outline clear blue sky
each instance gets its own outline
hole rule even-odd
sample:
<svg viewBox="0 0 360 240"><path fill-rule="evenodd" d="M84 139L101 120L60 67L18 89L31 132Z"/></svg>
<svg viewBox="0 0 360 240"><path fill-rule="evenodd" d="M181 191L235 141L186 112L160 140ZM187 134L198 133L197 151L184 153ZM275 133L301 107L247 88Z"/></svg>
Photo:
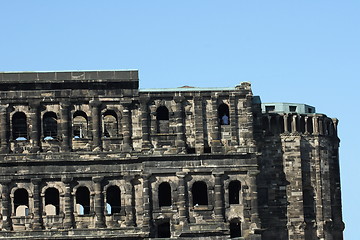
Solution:
<svg viewBox="0 0 360 240"><path fill-rule="evenodd" d="M360 131L358 120L360 116L358 111L360 51L360 1L305 0L301 1L254 0L214 1L209 0L175 1L137 0L127 1L92 1L88 0L66 1L21 1L13 0L0 2L0 71L140 69L140 88L175 87L186 85L205 87L227 87L234 86L242 81L251 81L254 94L261 96L263 102L285 101L306 103L317 107L317 111L339 119L339 133L341 140L341 149L340 153L343 203L343 213L346 225L345 236L347 240L359 239L358 224L360 213L359 175L360 161L358 152Z"/></svg>

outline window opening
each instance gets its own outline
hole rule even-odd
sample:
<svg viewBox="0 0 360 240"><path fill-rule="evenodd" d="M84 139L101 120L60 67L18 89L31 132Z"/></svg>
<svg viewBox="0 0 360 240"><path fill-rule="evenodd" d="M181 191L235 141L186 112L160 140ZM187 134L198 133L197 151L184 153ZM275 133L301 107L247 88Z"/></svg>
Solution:
<svg viewBox="0 0 360 240"><path fill-rule="evenodd" d="M229 189L229 204L239 204L240 202L240 195L241 185L239 181L237 180L233 181L232 180L229 184L228 191Z"/></svg>
<svg viewBox="0 0 360 240"><path fill-rule="evenodd" d="M58 129L57 128L57 115L53 112L46 112L43 117L43 128L44 140L50 140L56 138L58 133L57 134Z"/></svg>
<svg viewBox="0 0 360 240"><path fill-rule="evenodd" d="M87 136L88 122L87 117L85 113L81 111L76 111L73 116L73 137L77 139L86 138Z"/></svg>
<svg viewBox="0 0 360 240"><path fill-rule="evenodd" d="M301 133L305 133L305 116L300 116L300 124L299 122L300 126L300 131Z"/></svg>
<svg viewBox="0 0 360 240"><path fill-rule="evenodd" d="M159 207L166 206L171 206L172 203L171 188L170 184L166 182L164 182L159 185L158 194L159 203Z"/></svg>
<svg viewBox="0 0 360 240"><path fill-rule="evenodd" d="M117 137L118 135L118 120L116 114L113 110L107 110L103 115L103 136L108 138L113 137Z"/></svg>
<svg viewBox="0 0 360 240"><path fill-rule="evenodd" d="M313 118L311 117L310 116L307 120L307 130L309 133L313 133Z"/></svg>
<svg viewBox="0 0 360 240"><path fill-rule="evenodd" d="M27 119L25 113L21 112L16 112L12 117L13 139L20 141L23 140L27 140Z"/></svg>
<svg viewBox="0 0 360 240"><path fill-rule="evenodd" d="M109 214L120 213L121 207L121 192L118 186L111 186L107 188L106 193L106 203L110 206L108 207L107 208L107 213Z"/></svg>
<svg viewBox="0 0 360 240"><path fill-rule="evenodd" d="M59 215L59 210L60 212L59 205L59 192L56 188L50 187L52 188L48 188L45 192L45 209L50 211L46 211L46 215ZM53 211L54 210L56 211Z"/></svg>
<svg viewBox="0 0 360 240"><path fill-rule="evenodd" d="M292 112L296 112L297 106L289 106L289 111Z"/></svg>
<svg viewBox="0 0 360 240"><path fill-rule="evenodd" d="M90 193L87 187L81 186L83 187L79 187L76 192L76 197L77 211L79 215L89 214L90 212Z"/></svg>
<svg viewBox="0 0 360 240"><path fill-rule="evenodd" d="M274 112L275 110L275 106L265 106L265 110L267 113L270 112Z"/></svg>
<svg viewBox="0 0 360 240"><path fill-rule="evenodd" d="M157 128L157 132L160 133L168 133L169 131L169 111L167 107L165 106L161 106L157 108L156 112Z"/></svg>
<svg viewBox="0 0 360 240"><path fill-rule="evenodd" d="M232 238L241 237L241 223L238 221L234 221L234 220L230 222L230 237Z"/></svg>
<svg viewBox="0 0 360 240"><path fill-rule="evenodd" d="M28 193L26 189L20 188L21 189L17 189L14 193L14 199L13 201L15 213L16 216L27 216L29 215L29 211L28 206L29 208L29 202Z"/></svg>
<svg viewBox="0 0 360 240"><path fill-rule="evenodd" d="M195 182L192 187L193 205L194 206L204 205L208 205L208 197L207 186L205 182L199 181L197 182Z"/></svg>
<svg viewBox="0 0 360 240"><path fill-rule="evenodd" d="M158 234L158 238L170 238L171 236L170 226L170 222L169 221L165 221L167 222L164 222L160 224L158 224L158 229L157 229Z"/></svg>
<svg viewBox="0 0 360 240"><path fill-rule="evenodd" d="M218 116L220 123L220 125L229 125L230 121L229 108L227 104L223 103L219 105L218 110Z"/></svg>

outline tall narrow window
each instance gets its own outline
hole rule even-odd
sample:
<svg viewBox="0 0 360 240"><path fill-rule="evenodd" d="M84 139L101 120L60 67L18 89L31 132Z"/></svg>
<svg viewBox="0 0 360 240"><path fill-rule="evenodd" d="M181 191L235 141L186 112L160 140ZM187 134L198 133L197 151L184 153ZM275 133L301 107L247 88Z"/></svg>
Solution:
<svg viewBox="0 0 360 240"><path fill-rule="evenodd" d="M59 197L59 192L56 188L50 187L52 188L48 188L45 192L45 209L46 215L59 215L60 210L59 205L60 200Z"/></svg>
<svg viewBox="0 0 360 240"><path fill-rule="evenodd" d="M109 138L118 136L118 120L116 114L113 110L107 110L103 115L103 136Z"/></svg>
<svg viewBox="0 0 360 240"><path fill-rule="evenodd" d="M16 140L27 140L28 136L27 135L27 119L25 113L21 112L16 112L12 117L12 131L13 139Z"/></svg>
<svg viewBox="0 0 360 240"><path fill-rule="evenodd" d="M22 188L18 188L14 193L14 197L13 202L15 214L17 216L28 216L29 212L28 213L29 203L29 196L27 190Z"/></svg>
<svg viewBox="0 0 360 240"><path fill-rule="evenodd" d="M232 238L241 237L241 223L237 220L235 219L230 222L230 237Z"/></svg>
<svg viewBox="0 0 360 240"><path fill-rule="evenodd" d="M239 204L240 202L240 195L241 185L239 181L237 180L233 181L232 180L229 184L228 190L229 192L229 204Z"/></svg>
<svg viewBox="0 0 360 240"><path fill-rule="evenodd" d="M168 133L169 131L169 111L167 107L165 106L161 106L157 108L156 112L157 128L157 132L160 133Z"/></svg>
<svg viewBox="0 0 360 240"><path fill-rule="evenodd" d="M107 207L107 213L109 214L120 213L121 207L121 194L120 190L118 186L111 186L107 188L106 193L106 203L108 204Z"/></svg>
<svg viewBox="0 0 360 240"><path fill-rule="evenodd" d="M53 112L46 112L43 117L43 129L44 139L47 140L57 138L57 133L58 129L57 128L57 115Z"/></svg>
<svg viewBox="0 0 360 240"><path fill-rule="evenodd" d="M218 110L218 117L221 125L229 125L230 121L229 108L227 104L223 103L219 105Z"/></svg>
<svg viewBox="0 0 360 240"><path fill-rule="evenodd" d="M171 206L172 200L171 191L171 187L169 183L165 182L164 182L159 185L158 194L159 203L159 207L166 206Z"/></svg>
<svg viewBox="0 0 360 240"><path fill-rule="evenodd" d="M170 238L171 236L170 226L170 222L169 221L165 221L167 222L164 222L160 224L158 224L158 229L157 229L158 234L158 238Z"/></svg>
<svg viewBox="0 0 360 240"><path fill-rule="evenodd" d="M208 195L207 186L205 182L202 181L198 181L193 184L192 189L193 202L193 206L204 205L208 205Z"/></svg>
<svg viewBox="0 0 360 240"><path fill-rule="evenodd" d="M90 212L90 193L87 187L82 186L78 188L76 192L76 197L77 211L79 215L89 214Z"/></svg>
<svg viewBox="0 0 360 240"><path fill-rule="evenodd" d="M313 118L312 117L308 117L307 122L307 130L309 133L313 133Z"/></svg>
<svg viewBox="0 0 360 240"><path fill-rule="evenodd" d="M73 137L77 139L80 138L85 138L87 137L88 125L88 121L87 116L84 112L80 111L76 111L73 116Z"/></svg>

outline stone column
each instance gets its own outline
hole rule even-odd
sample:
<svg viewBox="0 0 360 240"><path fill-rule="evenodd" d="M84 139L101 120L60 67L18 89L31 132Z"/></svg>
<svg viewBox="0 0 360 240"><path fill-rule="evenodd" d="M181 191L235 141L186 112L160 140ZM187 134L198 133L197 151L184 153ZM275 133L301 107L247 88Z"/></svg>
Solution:
<svg viewBox="0 0 360 240"><path fill-rule="evenodd" d="M30 152L32 153L36 153L40 151L41 150L40 143L40 133L41 129L40 124L41 124L41 120L39 116L40 114L39 110L40 104L39 102L31 102L29 103L30 111L30 122L29 131L30 141L32 145Z"/></svg>
<svg viewBox="0 0 360 240"><path fill-rule="evenodd" d="M305 123L304 130L305 132L303 133L308 134L309 134L308 123L308 116L305 116L304 119L304 125Z"/></svg>
<svg viewBox="0 0 360 240"><path fill-rule="evenodd" d="M33 213L34 215L32 228L33 230L37 230L42 229L42 219L41 212L42 212L40 208L41 208L40 199L40 189L41 179L37 178L33 178L35 179L31 179L31 181L33 185L33 196L34 208Z"/></svg>
<svg viewBox="0 0 360 240"><path fill-rule="evenodd" d="M105 226L104 206L104 201L102 193L102 184L103 177L97 176L95 177L92 178L92 179L94 183L94 192L95 194L94 199L95 211L94 211L96 216L95 227L98 228L104 228Z"/></svg>
<svg viewBox="0 0 360 240"><path fill-rule="evenodd" d="M291 124L292 128L292 132L294 133L297 132L298 128L297 130L297 115L292 115L292 126Z"/></svg>
<svg viewBox="0 0 360 240"><path fill-rule="evenodd" d="M92 150L95 151L100 151L102 150L101 137L101 129L100 131L101 125L100 114L101 102L97 100L91 100L89 103L89 104L91 108L92 126L92 135L93 139L92 144Z"/></svg>
<svg viewBox="0 0 360 240"><path fill-rule="evenodd" d="M194 99L194 109L195 117L194 115L195 125L195 145L196 153L204 153L204 147L205 143L204 138L204 132L203 117L204 119L203 112L203 101L201 96L195 96Z"/></svg>
<svg viewBox="0 0 360 240"><path fill-rule="evenodd" d="M320 135L324 135L325 134L324 127L324 121L323 116L320 116L319 119L319 133Z"/></svg>
<svg viewBox="0 0 360 240"><path fill-rule="evenodd" d="M219 123L218 112L218 106L217 99L216 95L211 97L212 111L212 147L211 152L214 153L220 153L222 152L221 133L221 128Z"/></svg>
<svg viewBox="0 0 360 240"><path fill-rule="evenodd" d="M184 118L184 109L182 104L184 100L184 97L174 97L175 105L175 110L174 115L176 123L176 137L175 144L177 148L177 152L180 153L185 153L186 149L185 150L186 144L185 139Z"/></svg>
<svg viewBox="0 0 360 240"><path fill-rule="evenodd" d="M215 178L215 184L214 189L215 195L214 200L214 209L215 219L222 222L224 221L223 210L223 197L222 180L221 182L223 173L213 173L213 175Z"/></svg>
<svg viewBox="0 0 360 240"><path fill-rule="evenodd" d="M126 226L135 226L134 217L133 208L134 210L135 206L133 206L133 190L132 179L134 179L130 176L126 176L125 178L124 176L125 184L125 194L123 195L125 198L125 209L126 217L125 222Z"/></svg>
<svg viewBox="0 0 360 240"><path fill-rule="evenodd" d="M188 208L186 202L186 191L185 178L187 174L186 172L180 172L176 173L176 175L178 178L178 191L177 189L178 195L178 202L179 218L180 222L185 223L189 222L188 221L187 214Z"/></svg>
<svg viewBox="0 0 360 240"><path fill-rule="evenodd" d="M122 127L123 133L123 139L124 143L122 148L123 152L130 152L133 150L131 138L132 136L131 132L132 134L131 126L132 128L131 109L132 103L131 101L129 102L124 102L120 103L123 105L123 113L122 120L121 118L123 129Z"/></svg>
<svg viewBox="0 0 360 240"><path fill-rule="evenodd" d="M338 122L339 122L337 118L332 118L333 123L334 127L334 136L337 136L337 132Z"/></svg>
<svg viewBox="0 0 360 240"><path fill-rule="evenodd" d="M8 153L9 151L9 145L7 135L8 127L9 125L7 119L8 119L7 115L7 111L8 105L0 105L0 145L0 152L3 153Z"/></svg>
<svg viewBox="0 0 360 240"><path fill-rule="evenodd" d="M148 102L148 97L144 98L140 98L140 104L141 116L142 134L142 150L146 152L150 150L151 148L150 136L149 129L149 121Z"/></svg>
<svg viewBox="0 0 360 240"><path fill-rule="evenodd" d="M284 123L284 133L289 133L288 124L288 115L286 114L285 113L283 117Z"/></svg>
<svg viewBox="0 0 360 240"><path fill-rule="evenodd" d="M146 233L150 233L151 225L151 218L152 220L151 211L150 188L149 183L149 179L151 175L144 174L142 177L143 181L143 224L143 232Z"/></svg>
<svg viewBox="0 0 360 240"><path fill-rule="evenodd" d="M62 140L61 145L61 149L64 153L65 152L71 151L71 145L70 141L72 136L70 122L71 124L70 115L70 102L61 102L60 105L60 135Z"/></svg>
<svg viewBox="0 0 360 240"><path fill-rule="evenodd" d="M65 185L65 191L64 198L65 202L64 209L64 214L65 216L63 221L63 225L65 229L72 229L74 226L74 217L73 212L74 208L74 204L72 200L72 196L71 192L72 192L71 186L72 178L68 178L64 177L63 179L62 177L62 181Z"/></svg>
<svg viewBox="0 0 360 240"><path fill-rule="evenodd" d="M1 211L3 223L2 230L7 230L7 231L11 230L12 226L11 219L11 209L9 187L10 181L1 181L2 189L2 194L1 204L2 213Z"/></svg>
<svg viewBox="0 0 360 240"><path fill-rule="evenodd" d="M316 135L320 134L319 133L318 117L319 116L314 115L313 120L313 133Z"/></svg>

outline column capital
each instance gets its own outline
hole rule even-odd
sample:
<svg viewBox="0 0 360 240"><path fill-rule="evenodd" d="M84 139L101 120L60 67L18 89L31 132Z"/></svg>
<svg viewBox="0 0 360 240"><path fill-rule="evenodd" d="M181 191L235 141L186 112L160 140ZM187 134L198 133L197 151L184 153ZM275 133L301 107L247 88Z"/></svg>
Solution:
<svg viewBox="0 0 360 240"><path fill-rule="evenodd" d="M104 177L100 176L94 176L93 178L92 176L92 181L95 183L101 183L103 181Z"/></svg>
<svg viewBox="0 0 360 240"><path fill-rule="evenodd" d="M38 110L38 108L39 108L41 104L40 100L33 100L31 101L30 101L28 105L29 105L30 109L34 110Z"/></svg>
<svg viewBox="0 0 360 240"><path fill-rule="evenodd" d="M222 177L220 176L224 175L224 171L216 171L212 172L212 175L216 177Z"/></svg>
<svg viewBox="0 0 360 240"><path fill-rule="evenodd" d="M31 184L32 183L35 185L39 184L42 180L41 178L32 178L31 180Z"/></svg>
<svg viewBox="0 0 360 240"><path fill-rule="evenodd" d="M188 173L186 172L176 172L176 176L179 178L185 178L186 177Z"/></svg>
<svg viewBox="0 0 360 240"><path fill-rule="evenodd" d="M71 177L62 177L61 180L63 183L68 184L72 182L73 180L73 178Z"/></svg>
<svg viewBox="0 0 360 240"><path fill-rule="evenodd" d="M72 105L73 104L69 101L63 101L59 103L60 107L62 108L66 108Z"/></svg>
<svg viewBox="0 0 360 240"><path fill-rule="evenodd" d="M102 102L97 99L93 99L89 101L89 105L93 108L100 108L102 104Z"/></svg>

